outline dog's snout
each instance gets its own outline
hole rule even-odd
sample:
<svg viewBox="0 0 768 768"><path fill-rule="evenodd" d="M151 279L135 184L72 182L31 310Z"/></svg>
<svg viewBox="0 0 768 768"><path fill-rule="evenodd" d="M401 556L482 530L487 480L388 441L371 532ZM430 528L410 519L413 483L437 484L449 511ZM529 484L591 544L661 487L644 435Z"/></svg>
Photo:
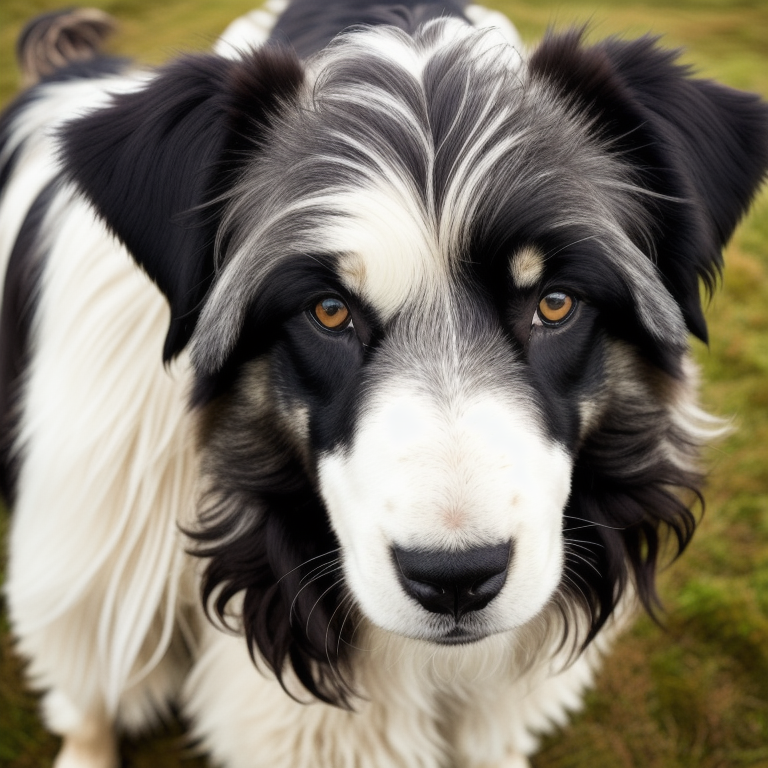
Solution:
<svg viewBox="0 0 768 768"><path fill-rule="evenodd" d="M393 546L392 550L401 583L406 592L430 612L452 614L457 621L468 612L482 609L500 592L505 582L513 548L512 541L498 545L484 546L461 551L410 549Z"/></svg>

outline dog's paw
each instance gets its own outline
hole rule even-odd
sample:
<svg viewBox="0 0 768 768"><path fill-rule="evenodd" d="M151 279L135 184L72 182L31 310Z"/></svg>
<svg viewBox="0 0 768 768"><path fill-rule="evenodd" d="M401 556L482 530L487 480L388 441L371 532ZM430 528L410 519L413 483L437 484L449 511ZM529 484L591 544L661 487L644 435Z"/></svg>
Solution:
<svg viewBox="0 0 768 768"><path fill-rule="evenodd" d="M111 732L105 732L95 739L83 739L70 736L64 737L62 747L53 764L53 768L119 768L120 764L116 742Z"/></svg>
<svg viewBox="0 0 768 768"><path fill-rule="evenodd" d="M505 757L501 762L490 764L484 764L477 768L531 768L530 763L526 757L518 753Z"/></svg>
<svg viewBox="0 0 768 768"><path fill-rule="evenodd" d="M514 755L507 758L499 765L499 768L531 768L529 760L525 756L517 754L519 755Z"/></svg>

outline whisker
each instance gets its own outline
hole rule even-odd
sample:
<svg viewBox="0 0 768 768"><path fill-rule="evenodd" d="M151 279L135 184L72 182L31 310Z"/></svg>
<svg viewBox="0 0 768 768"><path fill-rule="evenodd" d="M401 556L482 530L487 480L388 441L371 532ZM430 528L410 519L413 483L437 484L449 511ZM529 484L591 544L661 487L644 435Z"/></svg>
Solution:
<svg viewBox="0 0 768 768"><path fill-rule="evenodd" d="M346 613L340 627L337 642L336 655L338 659L340 652L340 645L342 641L343 635L344 626L351 613L354 608L354 602L351 597L346 597L341 601L348 600L349 602L349 608ZM346 643L352 647L357 647L350 644L350 643Z"/></svg>
<svg viewBox="0 0 768 768"><path fill-rule="evenodd" d="M422 666L423 671L427 666L431 666L433 671L438 679L442 679L438 673L438 671L435 665L435 661L437 654L437 648L434 648L428 658Z"/></svg>
<svg viewBox="0 0 768 768"><path fill-rule="evenodd" d="M577 547L593 554L592 549L593 546L598 546L604 548L601 542L585 542L581 540L566 539L566 547Z"/></svg>
<svg viewBox="0 0 768 768"><path fill-rule="evenodd" d="M597 235L590 235L573 241L561 247L556 250L545 253L544 256L545 260L553 257L565 250L569 249L575 245L584 242L597 239Z"/></svg>
<svg viewBox="0 0 768 768"><path fill-rule="evenodd" d="M337 557L332 560L315 567L307 573L300 579L299 584L301 584L308 579L312 580L312 574L315 574L319 571L321 571L331 565L335 567L341 566L341 562Z"/></svg>
<svg viewBox="0 0 768 768"><path fill-rule="evenodd" d="M295 615L295 605L301 593L308 587L323 577L335 571L340 570L341 566L337 565L329 564L329 567L323 572L318 574L299 589L293 599L289 611L289 621L292 623L293 616Z"/></svg>
<svg viewBox="0 0 768 768"><path fill-rule="evenodd" d="M355 645L352 641L357 633L360 626L363 620L362 617L359 617L354 627L348 641L340 636L340 642L344 643L351 648L368 653L375 649L369 647L365 648L361 646ZM350 598L352 604L344 621L347 619L354 609L355 605L353 600Z"/></svg>
<svg viewBox="0 0 768 768"><path fill-rule="evenodd" d="M585 594L577 582L571 576L568 566L562 576L580 593L586 605L589 607L590 603Z"/></svg>
<svg viewBox="0 0 768 768"><path fill-rule="evenodd" d="M304 561L295 567L291 569L285 573L277 580L276 584L279 584L282 580L295 571L303 567L307 564L311 562L320 558L325 557L335 552L339 552L341 550L341 546L326 552L308 559Z"/></svg>
<svg viewBox="0 0 768 768"><path fill-rule="evenodd" d="M582 562L588 565L599 575L601 575L599 570L594 563L578 553L572 551L568 551L566 546L568 554Z"/></svg>
<svg viewBox="0 0 768 768"><path fill-rule="evenodd" d="M628 526L621 527L611 526L606 524L600 523L571 515L565 515L564 513L563 517L574 520L586 523L588 525L569 529L567 531L580 530L586 527L592 526L606 528L611 530L622 531L627 530Z"/></svg>
<svg viewBox="0 0 768 768"><path fill-rule="evenodd" d="M325 637L325 642L324 644L326 657L329 667L337 677L342 678L336 664L332 661L328 648L328 638L333 620L334 617L339 610L344 604L346 597L343 596L329 618L327 623ZM338 663L338 651L339 647L337 642L336 659Z"/></svg>
<svg viewBox="0 0 768 768"><path fill-rule="evenodd" d="M338 580L334 580L330 586L325 590L321 594L315 602L309 612L307 618L305 629L307 635L309 635L309 625L312 613L324 596L338 585Z"/></svg>

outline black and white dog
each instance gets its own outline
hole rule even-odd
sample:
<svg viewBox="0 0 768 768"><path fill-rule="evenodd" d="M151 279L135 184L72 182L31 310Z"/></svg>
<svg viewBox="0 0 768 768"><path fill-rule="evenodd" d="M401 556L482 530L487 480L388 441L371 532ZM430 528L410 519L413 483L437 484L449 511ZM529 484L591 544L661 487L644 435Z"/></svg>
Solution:
<svg viewBox="0 0 768 768"><path fill-rule="evenodd" d="M655 569L662 558L684 549L696 525L688 505L699 493L698 453L719 424L698 410L687 336L706 337L698 284L713 285L721 266L721 251L768 168L768 107L756 97L695 79L651 38L586 45L579 32L551 36L524 56L507 21L459 0L403 0L390 6L361 0L297 0L276 21L266 44L249 47L275 21L268 9L237 23L216 54L187 56L153 73L101 58L59 69L17 99L1 120L0 258L5 276L0 344L4 491L13 504L7 595L15 635L52 730L65 736L58 768L115 766L117 731L143 729L177 701L215 761L231 768L508 768L524 766L540 734L577 707L601 654L636 602L653 609Z"/></svg>

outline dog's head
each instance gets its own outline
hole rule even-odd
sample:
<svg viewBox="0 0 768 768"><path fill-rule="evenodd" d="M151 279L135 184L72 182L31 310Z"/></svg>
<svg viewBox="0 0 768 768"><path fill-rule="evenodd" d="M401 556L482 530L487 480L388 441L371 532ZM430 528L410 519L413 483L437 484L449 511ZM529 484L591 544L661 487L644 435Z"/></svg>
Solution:
<svg viewBox="0 0 768 768"><path fill-rule="evenodd" d="M360 613L385 630L437 643L464 643L527 625L552 611L586 619L586 641L603 625L629 582L648 607L654 601L654 569L668 531L679 551L695 528L682 489L698 492L696 459L702 436L687 356L687 334L707 337L699 297L699 280L711 287L720 267L721 251L768 166L768 110L757 98L694 79L650 39L585 46L577 33L548 38L523 66L494 36L450 20L427 25L415 38L391 28L352 33L302 65L290 51L269 46L234 61L202 56L174 62L143 88L70 125L62 149L69 172L168 299L172 314L165 360L190 346L208 492L201 514L198 551L209 559L204 592L221 614L235 594L242 597L242 623L249 641L280 675L288 660L309 690L325 700L343 700L344 685L330 670L345 654L344 636Z"/></svg>

